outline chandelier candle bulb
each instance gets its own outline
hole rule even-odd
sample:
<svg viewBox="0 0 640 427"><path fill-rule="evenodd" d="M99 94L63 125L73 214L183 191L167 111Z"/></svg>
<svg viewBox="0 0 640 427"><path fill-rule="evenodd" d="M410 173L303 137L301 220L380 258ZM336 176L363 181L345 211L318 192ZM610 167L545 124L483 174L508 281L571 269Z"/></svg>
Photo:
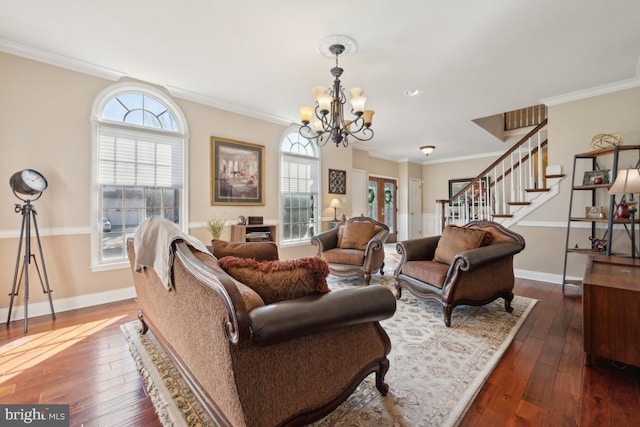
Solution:
<svg viewBox="0 0 640 427"><path fill-rule="evenodd" d="M300 111L301 121L302 123L306 124L310 123L313 112L313 108L305 106L304 107L300 107Z"/></svg>
<svg viewBox="0 0 640 427"><path fill-rule="evenodd" d="M362 96L358 96L351 99L350 103L351 101L353 112L357 115L361 115L364 111L364 107L366 102L366 98Z"/></svg>
<svg viewBox="0 0 640 427"><path fill-rule="evenodd" d="M317 101L320 96L327 95L329 90L327 87L321 86L316 86L312 88L312 91L314 96L314 100Z"/></svg>
<svg viewBox="0 0 640 427"><path fill-rule="evenodd" d="M330 110L332 100L330 96L325 94L318 97L317 101L318 103L318 107L321 113L324 115L328 114Z"/></svg>
<svg viewBox="0 0 640 427"><path fill-rule="evenodd" d="M375 112L376 111L370 110L364 110L363 115L364 123L366 127L369 127L370 126L372 122L372 118Z"/></svg>
<svg viewBox="0 0 640 427"><path fill-rule="evenodd" d="M351 88L349 91L350 96L352 99L363 95L364 91L362 88L354 87L355 88Z"/></svg>

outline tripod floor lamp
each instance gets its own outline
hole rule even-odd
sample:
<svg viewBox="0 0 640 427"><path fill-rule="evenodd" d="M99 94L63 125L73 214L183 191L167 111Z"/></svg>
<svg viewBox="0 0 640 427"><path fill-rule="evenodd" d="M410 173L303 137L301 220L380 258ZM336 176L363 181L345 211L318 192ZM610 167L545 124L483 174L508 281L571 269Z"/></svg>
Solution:
<svg viewBox="0 0 640 427"><path fill-rule="evenodd" d="M636 258L635 224L635 215L637 211L637 200L634 195L640 192L640 161L635 168L623 169L619 171L613 184L609 190L609 194L629 194L630 196L627 200L627 202L631 219L631 242L632 246L631 251L632 258Z"/></svg>
<svg viewBox="0 0 640 427"><path fill-rule="evenodd" d="M29 266L33 260L38 274L43 292L47 294L51 310L53 320L55 320L55 314L46 269L42 252L42 247L36 218L37 212L31 202L40 198L43 191L49 186L43 175L32 169L26 169L14 174L10 179L10 185L15 196L25 204L15 204L15 213L22 213L22 223L17 257L12 289L10 296L10 302L6 324L9 326L13 307L14 299L18 294L24 276L24 332L27 333L28 329L29 272ZM31 222L33 222L40 257L41 271L35 256L31 251ZM31 199L19 196L36 196ZM24 253L21 251L24 244Z"/></svg>

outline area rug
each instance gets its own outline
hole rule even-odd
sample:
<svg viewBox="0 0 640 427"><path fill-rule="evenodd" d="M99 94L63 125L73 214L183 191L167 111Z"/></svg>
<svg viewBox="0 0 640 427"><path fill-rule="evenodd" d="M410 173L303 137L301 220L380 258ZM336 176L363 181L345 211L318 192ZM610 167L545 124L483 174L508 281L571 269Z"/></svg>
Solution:
<svg viewBox="0 0 640 427"><path fill-rule="evenodd" d="M454 309L450 329L444 325L442 310L439 304L419 300L408 292L404 292L393 318L380 322L391 338L390 368L385 380L390 387L388 395L382 398L375 387L375 376L369 375L347 400L333 412L312 426L454 426L459 423L482 386L534 306L537 300L516 296L512 303L513 313L505 312L502 299L481 307L459 306ZM214 425L151 332L140 336L138 321L122 325L122 329L129 343L150 395L164 426L203 426ZM385 276L374 275L371 284L381 284L393 290L393 270L397 264L395 257L386 257ZM334 289L362 286L362 278L345 279L328 276L329 286Z"/></svg>

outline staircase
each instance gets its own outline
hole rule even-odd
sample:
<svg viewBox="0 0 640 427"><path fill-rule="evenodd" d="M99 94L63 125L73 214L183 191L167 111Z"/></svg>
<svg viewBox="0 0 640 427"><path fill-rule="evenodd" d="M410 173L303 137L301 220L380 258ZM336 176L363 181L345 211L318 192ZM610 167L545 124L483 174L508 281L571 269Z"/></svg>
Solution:
<svg viewBox="0 0 640 427"><path fill-rule="evenodd" d="M559 193L559 183L564 177L560 166L548 166L546 161L547 133L547 119L545 118L507 151L449 199L436 201L436 230L443 229L447 224L463 225L474 219L488 219L500 223L506 227L510 227Z"/></svg>

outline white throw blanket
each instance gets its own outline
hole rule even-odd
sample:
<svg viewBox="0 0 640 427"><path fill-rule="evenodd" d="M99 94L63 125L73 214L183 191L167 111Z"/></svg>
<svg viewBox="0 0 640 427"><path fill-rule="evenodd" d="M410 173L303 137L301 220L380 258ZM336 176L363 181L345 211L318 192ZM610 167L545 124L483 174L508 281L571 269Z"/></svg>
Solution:
<svg viewBox="0 0 640 427"><path fill-rule="evenodd" d="M158 216L153 216L143 221L136 230L134 242L135 258L135 271L139 271L144 267L149 267L153 268L163 284L170 291L173 287L173 282L172 269L174 254L172 243L177 240L182 240L195 249L206 253L210 253L205 244L193 237L179 230L176 224Z"/></svg>

